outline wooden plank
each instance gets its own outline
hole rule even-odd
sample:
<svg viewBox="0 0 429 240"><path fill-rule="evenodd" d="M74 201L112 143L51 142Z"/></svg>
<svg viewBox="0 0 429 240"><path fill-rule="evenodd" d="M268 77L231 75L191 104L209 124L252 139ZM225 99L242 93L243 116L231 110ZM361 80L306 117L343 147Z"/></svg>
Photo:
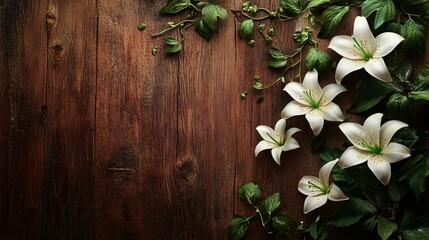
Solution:
<svg viewBox="0 0 429 240"><path fill-rule="evenodd" d="M174 224L172 207L177 201L168 194L168 178L175 166L177 133L177 77L178 58L169 57L160 52L158 56L152 56L151 52L155 44L162 44L161 40L154 40L149 36L163 27L158 12L163 2L130 0L122 1L103 1L99 5L99 49L97 106L96 163L96 208L95 239L175 239L175 232L171 231ZM148 22L148 28L142 33L136 28L140 21Z"/></svg>
<svg viewBox="0 0 429 240"><path fill-rule="evenodd" d="M46 48L47 42L45 28L45 17L46 1L2 1L0 7L0 132L0 239L41 239L41 192L43 157L44 156L43 145L44 139L46 63L47 56L46 51L38 51Z"/></svg>
<svg viewBox="0 0 429 240"><path fill-rule="evenodd" d="M97 5L95 1L71 1L49 0L45 11L47 24L48 38L48 56L46 98L46 116L45 145L42 208L43 239L93 239L94 199L94 149L95 115L96 73Z"/></svg>

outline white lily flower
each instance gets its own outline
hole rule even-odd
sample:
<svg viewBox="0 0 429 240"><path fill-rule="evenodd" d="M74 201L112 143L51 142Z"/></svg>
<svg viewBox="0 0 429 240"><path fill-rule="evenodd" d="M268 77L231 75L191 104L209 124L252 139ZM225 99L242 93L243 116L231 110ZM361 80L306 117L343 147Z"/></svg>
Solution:
<svg viewBox="0 0 429 240"><path fill-rule="evenodd" d="M384 186L389 183L391 175L391 168L390 164L404 159L410 156L410 150L402 144L390 142L393 135L400 129L409 126L401 121L391 120L381 125L382 113L377 113L368 117L365 121L363 126L359 124L350 122L340 124L340 129L353 145L345 150L345 151L340 158L339 164L342 168L346 168L367 162L369 168Z"/></svg>
<svg viewBox="0 0 429 240"><path fill-rule="evenodd" d="M312 176L303 176L298 185L298 190L308 196L305 200L303 210L305 214L315 209L320 207L326 203L328 199L332 201L343 201L349 199L341 190L338 186L333 183L329 184L329 179L331 171L334 166L338 161L338 158L325 164L319 171L319 178Z"/></svg>
<svg viewBox="0 0 429 240"><path fill-rule="evenodd" d="M318 135L321 131L324 124L324 120L333 121L343 121L344 117L342 112L338 105L331 101L340 93L346 91L345 87L341 85L333 83L326 86L322 89L318 82L318 73L315 69L306 73L302 84L295 82L291 82L286 85L284 89L294 100L288 103L282 111L281 114L282 118L288 119L293 116L301 115L305 115L305 117L309 123L314 135Z"/></svg>
<svg viewBox="0 0 429 240"><path fill-rule="evenodd" d="M290 128L285 133L286 127L286 119L281 119L276 123L274 131L271 127L263 125L258 126L256 129L264 140L260 141L257 145L255 149L255 157L262 151L268 149L272 149L271 152L273 158L277 164L281 165L281 155L282 151L287 151L299 148L299 143L291 136L295 133L301 131L300 129L296 128Z"/></svg>
<svg viewBox="0 0 429 240"><path fill-rule="evenodd" d="M384 61L382 58L391 52L404 38L398 34L391 32L385 32L375 37L372 33L366 18L361 16L355 17L353 35L349 36L342 35L333 37L328 47L336 52L343 57L339 62L336 69L335 76L336 82L340 84L344 76L354 71L364 68L369 74L378 79L384 81L392 81L391 77Z"/></svg>

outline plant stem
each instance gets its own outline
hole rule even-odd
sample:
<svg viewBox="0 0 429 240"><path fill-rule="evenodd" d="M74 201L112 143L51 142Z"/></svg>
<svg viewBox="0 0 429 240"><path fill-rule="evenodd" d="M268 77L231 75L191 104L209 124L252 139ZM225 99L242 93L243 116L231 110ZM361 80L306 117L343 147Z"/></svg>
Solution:
<svg viewBox="0 0 429 240"><path fill-rule="evenodd" d="M160 36L178 27L182 24L190 23L191 26L193 24L198 20L200 19L196 19L194 20L184 20L178 23L174 24L173 24L169 27L155 34L151 34L152 37L155 38Z"/></svg>

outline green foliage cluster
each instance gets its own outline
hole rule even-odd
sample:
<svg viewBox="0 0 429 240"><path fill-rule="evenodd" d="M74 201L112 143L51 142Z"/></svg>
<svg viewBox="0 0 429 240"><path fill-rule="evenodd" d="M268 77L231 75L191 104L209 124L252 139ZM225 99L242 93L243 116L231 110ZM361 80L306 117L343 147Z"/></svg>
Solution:
<svg viewBox="0 0 429 240"><path fill-rule="evenodd" d="M233 218L228 226L228 235L231 240L238 240L244 238L250 225L251 220L258 217L262 226L269 235L278 235L286 238L290 238L296 236L300 236L304 239L309 237L320 240L326 239L328 235L325 227L325 223L322 223L318 217L307 229L302 222L298 224L287 212L281 212L275 211L281 206L281 200L280 193L275 193L266 197L258 207L256 204L261 199L262 191L259 186L251 182L242 185L239 191L239 197L242 202L252 207L256 212L251 216L247 217L237 214Z"/></svg>
<svg viewBox="0 0 429 240"><path fill-rule="evenodd" d="M166 15L171 14L176 14L186 12L186 18L183 20L176 23L174 22L169 22L167 27L158 33L152 35L152 37L158 37L167 33L175 29L180 29L181 38L177 39L173 37L169 37L164 40L166 44L165 53L173 53L180 52L183 47L183 42L185 38L185 32L189 27L194 26L196 32L203 38L208 41L211 39L212 35L218 31L218 19L226 20L228 16L227 10L215 3L202 1L180 0L168 0L167 4L160 10L160 14ZM141 31L147 26L145 25L143 29L141 23L138 27Z"/></svg>

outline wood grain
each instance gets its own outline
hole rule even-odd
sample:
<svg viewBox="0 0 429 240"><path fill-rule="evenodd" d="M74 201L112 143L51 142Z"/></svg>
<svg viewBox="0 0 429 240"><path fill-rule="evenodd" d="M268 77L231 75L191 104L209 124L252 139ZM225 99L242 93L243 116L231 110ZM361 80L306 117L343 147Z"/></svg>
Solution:
<svg viewBox="0 0 429 240"><path fill-rule="evenodd" d="M264 91L264 101L260 105L255 103L260 93L252 89L254 75L260 75L265 84L277 79L279 73L266 67L268 45L255 33L256 46L251 48L235 34L239 23L230 10L228 20L219 22L219 32L207 43L191 27L187 31L182 53L171 55L163 54L163 37L180 36L177 31L155 39L149 35L164 28L169 21L177 21L184 16L161 16L157 13L167 1L111 0L69 1L63 0L17 1L5 0L0 3L0 148L0 239L113 239L227 239L227 227L234 214L252 215L255 211L239 201L238 190L243 183L253 181L262 188L264 197L271 193L280 192L282 199L281 211L287 211L296 219L308 225L319 213L327 217L336 205L330 202L326 208L307 215L302 214L302 205L305 197L297 191L297 183L303 175L316 175L321 165L319 157L311 153L310 144L313 135L307 123L300 116L287 120L287 127L297 127L303 130L293 136L300 142L300 149L283 153L280 167L272 160L269 151L264 151L255 159L254 148L261 139L255 128L260 124L272 126L280 119L280 112L290 100L280 84ZM291 36L296 30L302 30L305 18L294 22L279 24L272 45L286 52L292 52L296 46ZM344 140L337 123L324 123L331 135L327 140L328 146L340 146ZM348 91L334 99L343 109L347 109L353 99L353 88L357 78L344 83ZM253 220L247 239L268 239L263 229ZM342 33L349 33L356 11L351 11L340 28ZM227 9L240 9L243 1L219 0L220 4ZM257 5L276 8L276 1L254 0ZM342 239L351 232L347 229L332 234L332 239ZM321 76L323 86L333 81L333 73ZM135 27L141 22L147 22L147 28L141 32ZM242 100L239 94L245 90L249 91L248 99ZM153 57L152 48L159 46L159 53ZM350 115L351 121L360 121L361 117ZM322 49L327 46L327 41L320 41Z"/></svg>
<svg viewBox="0 0 429 240"><path fill-rule="evenodd" d="M42 213L43 239L93 239L94 203L94 171L95 117L96 76L97 22L97 8L96 1L63 1L51 0L47 2L46 17L46 29L48 38L47 49L46 104L46 118L44 148L42 195Z"/></svg>

